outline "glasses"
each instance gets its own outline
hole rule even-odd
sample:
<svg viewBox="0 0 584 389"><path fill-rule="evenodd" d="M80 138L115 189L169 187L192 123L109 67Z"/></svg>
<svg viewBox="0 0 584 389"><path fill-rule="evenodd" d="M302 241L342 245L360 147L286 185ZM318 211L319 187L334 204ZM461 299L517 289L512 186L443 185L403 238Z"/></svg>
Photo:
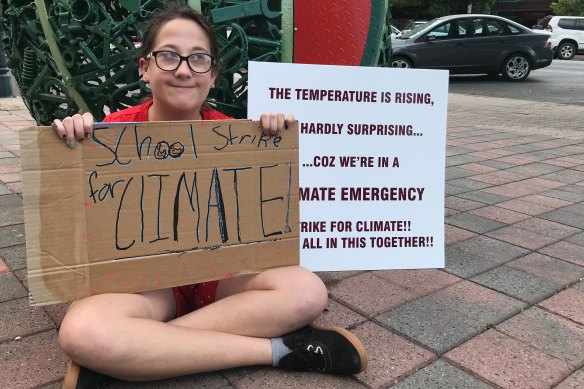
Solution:
<svg viewBox="0 0 584 389"><path fill-rule="evenodd" d="M174 71L179 68L183 61L186 61L191 70L196 73L206 73L215 65L215 57L206 53L194 53L187 56L182 56L175 52L169 51L153 51L144 58L147 59L154 57L157 65L162 71Z"/></svg>

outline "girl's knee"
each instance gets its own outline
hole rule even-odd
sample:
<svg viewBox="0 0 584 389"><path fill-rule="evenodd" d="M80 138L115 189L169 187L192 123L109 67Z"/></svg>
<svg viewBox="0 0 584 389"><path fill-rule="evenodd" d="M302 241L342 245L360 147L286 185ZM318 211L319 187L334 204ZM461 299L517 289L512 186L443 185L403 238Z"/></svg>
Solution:
<svg viewBox="0 0 584 389"><path fill-rule="evenodd" d="M324 284L320 278L313 273L303 269L299 272L293 281L288 286L291 290L284 291L290 297L294 296L294 303L293 303L295 314L304 321L310 322L316 319L323 311L326 307L328 302L328 292Z"/></svg>
<svg viewBox="0 0 584 389"><path fill-rule="evenodd" d="M87 359L100 359L102 356L110 354L108 338L114 334L109 331L111 323L96 310L79 302L73 304L63 320L59 332L59 342L62 349L70 358L76 361L82 362Z"/></svg>

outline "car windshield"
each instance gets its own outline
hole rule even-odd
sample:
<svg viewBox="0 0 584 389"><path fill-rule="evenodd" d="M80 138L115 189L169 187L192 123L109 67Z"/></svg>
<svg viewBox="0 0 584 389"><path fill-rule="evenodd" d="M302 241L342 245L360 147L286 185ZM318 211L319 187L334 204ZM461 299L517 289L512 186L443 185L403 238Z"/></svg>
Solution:
<svg viewBox="0 0 584 389"><path fill-rule="evenodd" d="M421 31L426 29L427 27L432 26L441 22L442 22L442 19L438 18L439 19L435 19L423 24L417 25L411 30L408 31L402 34L398 39L408 39L418 35Z"/></svg>

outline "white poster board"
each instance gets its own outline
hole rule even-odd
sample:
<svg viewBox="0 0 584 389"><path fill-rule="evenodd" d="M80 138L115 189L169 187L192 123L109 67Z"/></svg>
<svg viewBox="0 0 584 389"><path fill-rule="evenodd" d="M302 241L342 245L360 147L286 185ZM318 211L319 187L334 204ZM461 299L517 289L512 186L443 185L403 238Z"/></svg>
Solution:
<svg viewBox="0 0 584 389"><path fill-rule="evenodd" d="M444 267L444 200L445 156L448 79L448 71L249 62L248 117L255 120L263 113L281 112L294 114L299 123L300 205L300 265L314 271L434 268Z"/></svg>

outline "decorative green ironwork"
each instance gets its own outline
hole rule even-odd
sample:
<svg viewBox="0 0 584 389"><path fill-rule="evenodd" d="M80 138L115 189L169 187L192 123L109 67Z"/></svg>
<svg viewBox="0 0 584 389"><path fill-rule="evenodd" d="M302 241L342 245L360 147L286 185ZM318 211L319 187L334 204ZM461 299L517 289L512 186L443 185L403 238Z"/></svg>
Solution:
<svg viewBox="0 0 584 389"><path fill-rule="evenodd" d="M141 27L164 2L153 0L0 0L0 37L4 46L8 64L19 86L21 95L31 114L39 124L48 124L55 118L62 118L80 112L90 111L98 121L107 114L139 103L149 92L148 87L141 81L136 53L142 38ZM293 45L293 0L182 0L192 7L199 10L214 23L220 43L222 72L218 77L209 98L226 114L240 118L245 117L247 109L247 61L292 61ZM387 66L391 50L389 23L379 23L384 32L382 42L368 41L369 57L377 60L378 66ZM377 9L375 14L386 15L386 10Z"/></svg>
<svg viewBox="0 0 584 389"><path fill-rule="evenodd" d="M8 63L18 83L23 100L39 124L48 124L54 119L72 115L78 112L90 111L99 121L108 113L136 104L148 94L148 88L140 79L136 55L137 47L142 37L140 27L165 2L153 0L122 0L118 1L72 0L0 0L0 28ZM281 61L280 1L256 0L250 1L204 0L192 1L188 4L199 9L214 22L220 41L223 73L218 77L215 89L210 96L224 113L243 118L246 113L247 60Z"/></svg>

